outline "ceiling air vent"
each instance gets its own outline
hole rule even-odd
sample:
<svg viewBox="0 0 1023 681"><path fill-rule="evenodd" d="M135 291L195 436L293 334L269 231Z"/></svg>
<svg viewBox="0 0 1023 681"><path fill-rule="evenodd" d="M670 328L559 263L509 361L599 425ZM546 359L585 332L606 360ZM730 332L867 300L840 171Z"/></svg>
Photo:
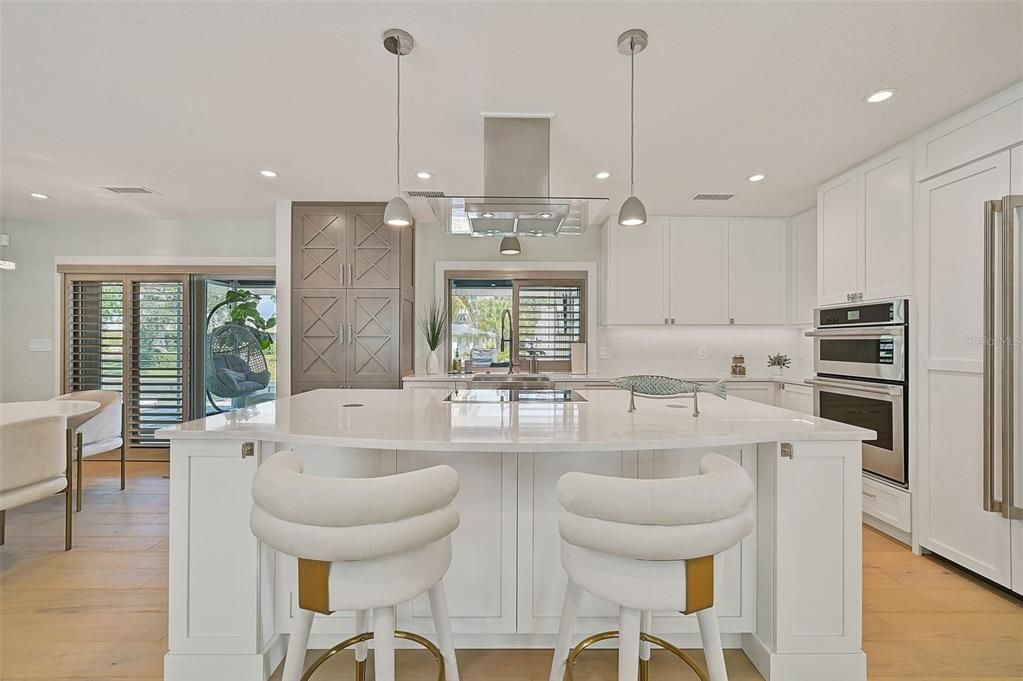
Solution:
<svg viewBox="0 0 1023 681"><path fill-rule="evenodd" d="M734 197L734 194L721 194L703 193L699 193L694 195L691 200L698 201L726 201Z"/></svg>
<svg viewBox="0 0 1023 681"><path fill-rule="evenodd" d="M407 191L406 193L409 198L444 198L445 196L444 192L440 191Z"/></svg>
<svg viewBox="0 0 1023 681"><path fill-rule="evenodd" d="M103 188L116 194L156 194L154 191L142 186L104 186Z"/></svg>

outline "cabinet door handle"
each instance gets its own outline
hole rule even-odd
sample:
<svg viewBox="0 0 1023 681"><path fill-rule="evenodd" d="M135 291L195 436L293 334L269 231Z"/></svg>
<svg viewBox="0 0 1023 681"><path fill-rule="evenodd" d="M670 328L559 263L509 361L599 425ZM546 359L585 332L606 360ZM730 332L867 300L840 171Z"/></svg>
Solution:
<svg viewBox="0 0 1023 681"><path fill-rule="evenodd" d="M348 326L349 330L349 337L348 335L349 340L348 341L351 345L354 341L354 325L350 322Z"/></svg>
<svg viewBox="0 0 1023 681"><path fill-rule="evenodd" d="M354 283L354 268L352 264L348 262L347 268L348 266L348 285L353 287Z"/></svg>
<svg viewBox="0 0 1023 681"><path fill-rule="evenodd" d="M780 456L784 458L793 459L793 448L791 443L781 443L780 448Z"/></svg>
<svg viewBox="0 0 1023 681"><path fill-rule="evenodd" d="M668 318L664 318L663 324L668 324Z"/></svg>
<svg viewBox="0 0 1023 681"><path fill-rule="evenodd" d="M735 320L734 318L730 318L729 320L729 324L733 325L735 324Z"/></svg>
<svg viewBox="0 0 1023 681"><path fill-rule="evenodd" d="M862 495L872 499L876 499L877 495L873 493L862 491Z"/></svg>
<svg viewBox="0 0 1023 681"><path fill-rule="evenodd" d="M670 322L673 326L676 322L675 318L671 318Z"/></svg>

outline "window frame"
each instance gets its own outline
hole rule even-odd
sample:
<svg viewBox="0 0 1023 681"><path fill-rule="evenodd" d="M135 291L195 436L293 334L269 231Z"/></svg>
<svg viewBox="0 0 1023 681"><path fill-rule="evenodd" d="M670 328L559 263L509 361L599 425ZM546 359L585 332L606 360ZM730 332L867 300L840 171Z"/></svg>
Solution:
<svg viewBox="0 0 1023 681"><path fill-rule="evenodd" d="M512 284L512 308L516 326L516 336L510 357L515 367L521 369L523 365L520 353L520 340L518 336L519 290L522 285L558 285L570 282L580 287L580 342L588 343L590 314L588 293L589 279L587 270L516 270L496 269L460 270L444 270L444 304L448 319L448 331L450 335L452 303L452 280L461 279L498 280L510 280ZM557 366L542 366L541 369L548 372L569 372L571 362L557 361L548 363ZM444 373L449 372L452 362L450 337L444 344ZM465 373L482 373L495 370L493 368L474 368Z"/></svg>

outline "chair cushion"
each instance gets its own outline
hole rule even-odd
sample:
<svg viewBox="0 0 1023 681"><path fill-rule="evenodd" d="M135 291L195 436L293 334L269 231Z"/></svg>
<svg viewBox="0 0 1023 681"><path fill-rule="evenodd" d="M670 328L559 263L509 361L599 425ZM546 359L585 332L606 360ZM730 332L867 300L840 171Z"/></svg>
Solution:
<svg viewBox="0 0 1023 681"><path fill-rule="evenodd" d="M700 475L696 476L662 479L632 479L571 472L562 476L557 485L558 498L564 508L574 514L615 522L642 525L682 525L712 522L739 514L752 502L755 490L751 479L739 463L713 452L700 460Z"/></svg>
<svg viewBox="0 0 1023 681"><path fill-rule="evenodd" d="M286 554L307 559L326 561L360 561L415 550L449 536L459 525L458 513L452 505L419 515L387 523L329 527L296 523L274 517L258 505L253 505L250 517L250 526L254 535L265 543Z"/></svg>
<svg viewBox="0 0 1023 681"><path fill-rule="evenodd" d="M83 457L90 457L105 453L120 448L123 441L121 437L115 437L96 442L86 443L83 444Z"/></svg>
<svg viewBox="0 0 1023 681"><path fill-rule="evenodd" d="M66 477L64 475L0 492L0 510L10 509L46 498L65 489L67 482Z"/></svg>

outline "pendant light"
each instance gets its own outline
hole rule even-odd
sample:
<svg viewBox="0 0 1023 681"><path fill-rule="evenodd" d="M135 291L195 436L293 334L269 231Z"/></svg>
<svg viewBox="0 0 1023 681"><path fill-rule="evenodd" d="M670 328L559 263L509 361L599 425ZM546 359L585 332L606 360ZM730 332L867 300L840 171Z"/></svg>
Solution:
<svg viewBox="0 0 1023 681"><path fill-rule="evenodd" d="M630 57L630 196L621 206L618 219L619 224L625 226L637 226L645 224L647 220L646 210L643 204L635 195L634 168L634 91L635 78L634 69L634 56L643 51L648 43L648 37L646 32L640 29L632 29L620 34L617 43L619 52Z"/></svg>
<svg viewBox="0 0 1023 681"><path fill-rule="evenodd" d="M500 253L503 255L519 255L521 252L521 246L518 237L510 236L512 237L504 237L501 242L500 247Z"/></svg>
<svg viewBox="0 0 1023 681"><path fill-rule="evenodd" d="M401 227L410 226L413 222L412 213L407 203L401 195L400 184L400 142L401 120L400 116L401 70L400 63L401 57L410 54L414 47L414 40L408 32L400 29L390 29L383 34L383 44L386 50L396 56L397 65L396 84L397 88L396 109L396 195L387 202L384 214L384 222L389 225Z"/></svg>

